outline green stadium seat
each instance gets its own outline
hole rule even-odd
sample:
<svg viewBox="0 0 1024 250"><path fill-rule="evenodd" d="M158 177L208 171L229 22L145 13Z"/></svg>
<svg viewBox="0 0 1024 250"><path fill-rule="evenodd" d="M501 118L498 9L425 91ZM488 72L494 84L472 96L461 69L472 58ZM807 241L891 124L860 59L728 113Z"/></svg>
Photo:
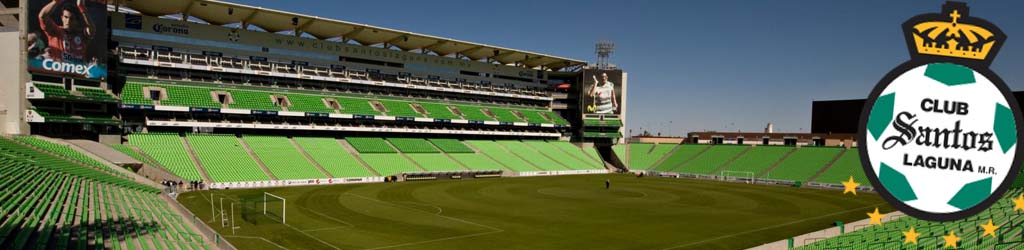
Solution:
<svg viewBox="0 0 1024 250"><path fill-rule="evenodd" d="M575 168L570 168L555 160L550 157L543 154L522 142L507 140L505 141L498 141L498 143L505 147L509 151L530 163L530 164L544 170L554 171L561 170L571 170Z"/></svg>
<svg viewBox="0 0 1024 250"><path fill-rule="evenodd" d="M418 165L428 171L462 171L467 169L462 167L459 163L442 154L418 153L404 154L414 161Z"/></svg>
<svg viewBox="0 0 1024 250"><path fill-rule="evenodd" d="M411 162L400 155L393 153L362 153L358 156L378 173L382 176L388 176L397 175L403 173L424 172L418 168Z"/></svg>
<svg viewBox="0 0 1024 250"><path fill-rule="evenodd" d="M715 170L721 167L729 161L745 151L751 148L751 146L743 145L715 145L717 146L712 146L702 153L691 160L682 164L673 171L680 172L707 175L718 175Z"/></svg>
<svg viewBox="0 0 1024 250"><path fill-rule="evenodd" d="M335 138L323 138L295 137L294 139L302 148L311 157L329 173L336 178L349 177L370 177L374 175L359 163L352 154L348 153Z"/></svg>
<svg viewBox="0 0 1024 250"><path fill-rule="evenodd" d="M454 153L448 155L453 158L457 161L462 163L463 165L472 170L504 170L504 168L498 163L492 160L486 156L482 154L470 153Z"/></svg>
<svg viewBox="0 0 1024 250"><path fill-rule="evenodd" d="M347 114L362 115L381 115L381 113L377 111L370 105L369 100L365 99L355 98L336 98L336 99L341 107L341 113Z"/></svg>
<svg viewBox="0 0 1024 250"><path fill-rule="evenodd" d="M320 96L297 94L286 94L285 96L287 97L291 105L288 109L290 111L301 112L324 113L336 113L335 110L329 107L324 103L323 99L324 97Z"/></svg>
<svg viewBox="0 0 1024 250"><path fill-rule="evenodd" d="M431 118L440 119L461 119L463 118L453 113L449 110L447 105L435 103L420 102L419 105L425 109L428 112L427 117Z"/></svg>
<svg viewBox="0 0 1024 250"><path fill-rule="evenodd" d="M243 136L243 139L250 147L259 159L271 172L276 177L281 180L296 179L315 179L328 178L306 159L290 141L287 137L275 136Z"/></svg>
<svg viewBox="0 0 1024 250"><path fill-rule="evenodd" d="M519 118L514 114L513 115L512 110L503 108L497 108L491 107L493 108L487 108L494 114L498 121L503 122L524 122L524 120Z"/></svg>
<svg viewBox="0 0 1024 250"><path fill-rule="evenodd" d="M424 117L423 115L415 111L412 107L408 102L397 101L385 100L379 100L387 109L387 115L391 116L402 117Z"/></svg>
<svg viewBox="0 0 1024 250"><path fill-rule="evenodd" d="M681 144L676 151L669 155L660 163L656 166L652 166L653 170L666 172L673 171L679 167L680 165L708 149L709 145L697 144ZM654 159L658 156L643 155L643 152L636 152L634 151L632 155L640 154L641 160L635 160L631 159L631 161L635 161L641 166L655 164L658 159ZM659 144L660 148L654 148L658 151L654 154L661 154L660 152L665 150L665 148L669 145Z"/></svg>
<svg viewBox="0 0 1024 250"><path fill-rule="evenodd" d="M439 151L431 144L424 139L418 138L388 138L387 140L396 148L401 152L406 153L438 153Z"/></svg>
<svg viewBox="0 0 1024 250"><path fill-rule="evenodd" d="M493 141L479 140L465 141L471 145L482 153L492 158L501 164L516 172L539 171L541 170L512 153L505 149L504 147Z"/></svg>
<svg viewBox="0 0 1024 250"><path fill-rule="evenodd" d="M156 133L140 134L137 133L128 135L128 143L138 148L158 162L160 166L162 166L172 173L186 180L203 180L198 169L181 140L181 137L176 134L160 134Z"/></svg>
<svg viewBox="0 0 1024 250"><path fill-rule="evenodd" d="M797 149L789 156L782 160L776 168L765 174L763 178L787 180L800 181L806 181L819 171L830 161L835 158L836 155L840 153L842 149L838 148L814 147L803 147Z"/></svg>
<svg viewBox="0 0 1024 250"><path fill-rule="evenodd" d="M463 114L464 119L468 120L481 121L495 121L495 119L487 115L483 112L481 107L477 106L457 105L458 108Z"/></svg>
<svg viewBox="0 0 1024 250"><path fill-rule="evenodd" d="M636 144L629 144L630 165L629 168L635 170L648 170L656 166L653 165L663 158L668 153L679 144L650 144L638 143ZM666 171L671 170L669 168L662 167L653 170Z"/></svg>
<svg viewBox="0 0 1024 250"><path fill-rule="evenodd" d="M727 171L747 173L752 176L756 177L777 162L789 152L795 149L793 147L781 146L755 146L724 168L721 170Z"/></svg>
<svg viewBox="0 0 1024 250"><path fill-rule="evenodd" d="M0 139L0 185L0 234L0 245L7 249L84 249L88 248L107 249L148 249L152 245L160 245L164 248L201 249L208 247L196 232L182 224L183 219L157 197L161 190L98 171L84 162L57 157L47 152L4 138ZM168 229L167 239L159 237L156 230L148 230L144 233L139 228Z"/></svg>
<svg viewBox="0 0 1024 250"><path fill-rule="evenodd" d="M215 182L231 182L260 181L271 180L244 148L236 136L224 135L190 134L186 137L204 168Z"/></svg>
<svg viewBox="0 0 1024 250"><path fill-rule="evenodd" d="M435 145L443 151L447 153L475 153L472 149L468 147L460 141L456 139L428 139L428 141Z"/></svg>
<svg viewBox="0 0 1024 250"><path fill-rule="evenodd" d="M860 183L869 183L861 163L859 154L855 148L844 151L842 156L827 170L814 180L816 182L838 184L847 181L851 176L854 177L854 181Z"/></svg>
<svg viewBox="0 0 1024 250"><path fill-rule="evenodd" d="M274 111L280 111L282 108L274 104L274 101L270 93L266 92L249 91L239 90L228 90L234 102L229 105L230 108L255 110Z"/></svg>
<svg viewBox="0 0 1024 250"><path fill-rule="evenodd" d="M589 159L580 149L568 142L525 141L524 143L533 148L542 154L550 158L564 166L570 169L577 170L582 170L603 169L603 166L595 161Z"/></svg>
<svg viewBox="0 0 1024 250"><path fill-rule="evenodd" d="M382 138L356 137L349 137L344 139L354 148L360 153L396 153L395 149L390 146L387 141Z"/></svg>

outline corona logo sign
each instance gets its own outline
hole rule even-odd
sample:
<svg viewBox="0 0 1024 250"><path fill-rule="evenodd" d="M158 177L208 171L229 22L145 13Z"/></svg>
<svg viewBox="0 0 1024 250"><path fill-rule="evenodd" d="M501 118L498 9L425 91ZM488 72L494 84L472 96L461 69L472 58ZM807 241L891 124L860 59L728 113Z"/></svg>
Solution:
<svg viewBox="0 0 1024 250"><path fill-rule="evenodd" d="M1019 158L1022 152L1017 143L1022 116L1018 103L1001 79L987 68L1007 38L996 26L982 19L970 16L966 3L948 2L943 5L941 13L919 15L902 24L912 59L891 71L876 85L866 103L860 119L859 150L864 170L873 185L894 207L907 214L922 219L937 221L957 220L976 214L987 208L1006 192L1019 172Z"/></svg>

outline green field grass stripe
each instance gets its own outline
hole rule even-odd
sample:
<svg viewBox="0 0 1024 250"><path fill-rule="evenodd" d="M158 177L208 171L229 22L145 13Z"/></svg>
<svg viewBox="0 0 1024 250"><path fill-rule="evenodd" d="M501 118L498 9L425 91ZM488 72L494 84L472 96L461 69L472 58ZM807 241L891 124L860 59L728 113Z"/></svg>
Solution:
<svg viewBox="0 0 1024 250"><path fill-rule="evenodd" d="M997 102L996 107L993 129L1002 150L1004 154L1008 152L1010 148L1016 144L1017 140L1017 134L1015 121L1012 110L1008 107L998 103Z"/></svg>
<svg viewBox="0 0 1024 250"><path fill-rule="evenodd" d="M904 202L916 200L917 197L913 189L904 175L891 167L884 163L881 163L880 169L879 180L888 191L896 198Z"/></svg>
<svg viewBox="0 0 1024 250"><path fill-rule="evenodd" d="M992 183L992 178L989 177L984 179L970 183L964 185L952 199L947 203L962 210L972 207L976 205L991 195Z"/></svg>
<svg viewBox="0 0 1024 250"><path fill-rule="evenodd" d="M966 84L975 83L975 78L972 69L960 65L949 63L934 63L928 65L924 75L948 86L952 86Z"/></svg>
<svg viewBox="0 0 1024 250"><path fill-rule="evenodd" d="M892 93L878 97L873 107L872 107L867 126L869 131L875 140L879 139L893 118L894 105L895 101L895 93Z"/></svg>

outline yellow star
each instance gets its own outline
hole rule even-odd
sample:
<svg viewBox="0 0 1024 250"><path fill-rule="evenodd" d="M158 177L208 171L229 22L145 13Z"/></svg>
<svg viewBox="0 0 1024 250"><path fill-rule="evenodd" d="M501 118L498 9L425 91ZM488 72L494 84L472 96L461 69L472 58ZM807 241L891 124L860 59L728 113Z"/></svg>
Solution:
<svg viewBox="0 0 1024 250"><path fill-rule="evenodd" d="M904 244L908 243L913 242L916 246L918 243L917 239L919 235L920 234L915 231L914 227L911 227L909 231L902 232L905 237L905 239Z"/></svg>
<svg viewBox="0 0 1024 250"><path fill-rule="evenodd" d="M984 224L980 225L984 230L982 237L984 237L988 235L990 235L994 238L996 237L996 233L995 231L1000 227L994 225L992 219L990 219L987 224Z"/></svg>
<svg viewBox="0 0 1024 250"><path fill-rule="evenodd" d="M879 214L879 210L876 206L876 208L873 213L867 213L867 214L870 218L870 225L876 225L874 224L881 225L882 223L882 219L886 216L880 213Z"/></svg>
<svg viewBox="0 0 1024 250"><path fill-rule="evenodd" d="M943 236L945 242L944 247L952 247L955 249L957 248L957 244L960 239L959 236L958 238L952 230L949 235Z"/></svg>
<svg viewBox="0 0 1024 250"><path fill-rule="evenodd" d="M843 194L845 194L851 192L855 195L857 195L856 189L860 184L861 183L854 182L854 180L853 176L850 176L849 180L845 182L841 182L844 186L844 190Z"/></svg>
<svg viewBox="0 0 1024 250"><path fill-rule="evenodd" d="M1024 194L1022 194L1016 198L1013 198L1012 201L1015 205L1014 208L1014 212L1018 211L1019 210L1024 211Z"/></svg>

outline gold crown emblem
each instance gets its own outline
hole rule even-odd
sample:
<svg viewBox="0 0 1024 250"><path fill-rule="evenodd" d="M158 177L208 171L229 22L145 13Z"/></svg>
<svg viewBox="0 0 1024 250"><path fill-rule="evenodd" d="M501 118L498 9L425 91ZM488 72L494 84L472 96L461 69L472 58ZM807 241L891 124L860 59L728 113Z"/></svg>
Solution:
<svg viewBox="0 0 1024 250"><path fill-rule="evenodd" d="M975 60L989 63L998 51L1005 39L1005 35L994 25L982 19L968 16L970 10L964 2L946 2L943 6L942 13L919 15L904 23L904 28L912 54L916 56L931 56Z"/></svg>

